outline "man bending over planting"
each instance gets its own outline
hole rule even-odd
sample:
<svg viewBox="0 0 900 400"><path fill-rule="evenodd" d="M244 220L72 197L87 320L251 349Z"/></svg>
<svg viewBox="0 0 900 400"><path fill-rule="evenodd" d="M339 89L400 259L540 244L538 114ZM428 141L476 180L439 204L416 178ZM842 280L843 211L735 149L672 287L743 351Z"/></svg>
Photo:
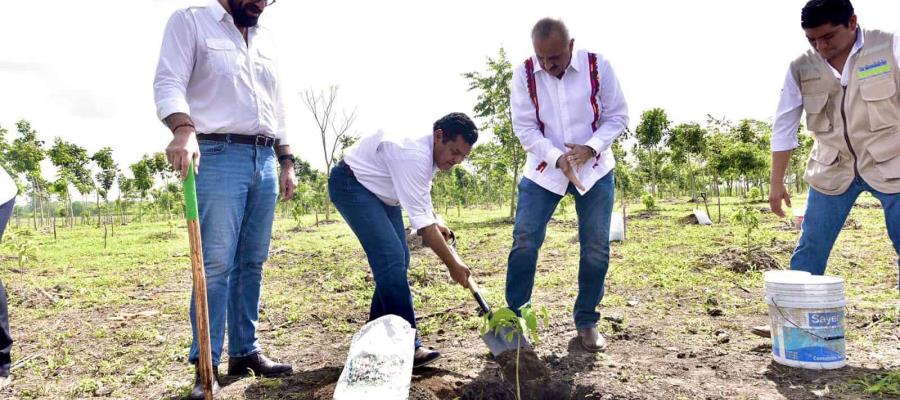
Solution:
<svg viewBox="0 0 900 400"><path fill-rule="evenodd" d="M477 128L467 115L460 113L451 113L436 121L430 134L414 136L392 136L380 131L364 138L347 150L344 159L335 165L331 171L328 184L330 198L359 240L366 254L374 276L375 287L370 310L370 321L391 313L404 318L412 327L416 327L412 296L407 275L410 257L400 208L406 210L411 225L447 267L453 280L465 287L470 272L467 266L447 243L451 231L440 222L433 210L431 195L432 180L438 170L445 171L460 163L470 152L478 137ZM423 346L418 336L415 341L414 367L421 367L434 361L440 356L439 352Z"/></svg>

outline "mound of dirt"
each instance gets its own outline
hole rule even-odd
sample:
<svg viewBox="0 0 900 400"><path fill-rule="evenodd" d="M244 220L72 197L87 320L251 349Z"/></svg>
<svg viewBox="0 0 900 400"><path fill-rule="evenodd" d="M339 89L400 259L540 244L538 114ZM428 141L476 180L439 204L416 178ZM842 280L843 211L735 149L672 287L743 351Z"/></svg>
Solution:
<svg viewBox="0 0 900 400"><path fill-rule="evenodd" d="M695 214L692 213L682 218L678 219L677 223L684 225L695 225L699 224L699 222Z"/></svg>
<svg viewBox="0 0 900 400"><path fill-rule="evenodd" d="M567 399L571 396L571 387L563 382L553 381L550 375L550 371L544 363L533 350L522 349L517 356L517 351L508 351L498 356L496 360L500 366L503 379L514 387L517 381L517 371L519 386L521 390L522 400Z"/></svg>
<svg viewBox="0 0 900 400"><path fill-rule="evenodd" d="M411 384L408 400L439 400L439 397L431 390L423 385ZM334 392L336 387L336 383L333 383L319 388L313 393L312 400L332 400L334 396Z"/></svg>
<svg viewBox="0 0 900 400"><path fill-rule="evenodd" d="M780 262L766 252L761 250L755 249L751 251L751 256L749 264L746 255L746 249L732 248L723 249L719 254L707 255L701 262L702 265L709 268L720 266L738 273L745 273L751 270L769 270L782 269Z"/></svg>

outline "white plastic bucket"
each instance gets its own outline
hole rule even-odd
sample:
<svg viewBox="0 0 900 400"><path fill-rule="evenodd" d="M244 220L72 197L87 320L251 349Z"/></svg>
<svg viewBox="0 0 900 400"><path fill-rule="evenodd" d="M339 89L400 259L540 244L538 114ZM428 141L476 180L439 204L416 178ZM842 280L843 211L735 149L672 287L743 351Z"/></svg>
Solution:
<svg viewBox="0 0 900 400"><path fill-rule="evenodd" d="M766 301L769 306L769 314L771 323L773 359L779 364L809 369L836 369L846 365L845 344L845 302L842 278L811 275L807 272L797 271L770 271L765 273Z"/></svg>

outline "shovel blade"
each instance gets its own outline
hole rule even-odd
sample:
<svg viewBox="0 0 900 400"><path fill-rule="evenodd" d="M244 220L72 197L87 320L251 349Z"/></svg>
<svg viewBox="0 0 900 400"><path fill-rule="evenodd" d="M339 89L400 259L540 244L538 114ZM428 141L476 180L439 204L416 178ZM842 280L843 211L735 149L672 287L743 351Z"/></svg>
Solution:
<svg viewBox="0 0 900 400"><path fill-rule="evenodd" d="M502 328L499 334L491 331L483 335L482 338L485 343L488 347L492 355L496 357L505 352L511 350L515 350L519 347L526 349L531 349L531 345L526 338L517 333L513 333L512 340L507 340L507 336L514 330L511 328Z"/></svg>

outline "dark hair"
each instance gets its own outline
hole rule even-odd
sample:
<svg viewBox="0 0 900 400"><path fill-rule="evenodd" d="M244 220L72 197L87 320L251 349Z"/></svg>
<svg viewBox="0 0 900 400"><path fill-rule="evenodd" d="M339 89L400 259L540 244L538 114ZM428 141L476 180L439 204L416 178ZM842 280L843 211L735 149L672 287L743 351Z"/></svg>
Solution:
<svg viewBox="0 0 900 400"><path fill-rule="evenodd" d="M841 25L849 28L849 22L854 13L854 8L849 0L810 0L803 8L801 14L801 25L803 29L815 28L826 24Z"/></svg>
<svg viewBox="0 0 900 400"><path fill-rule="evenodd" d="M474 123L465 113L454 112L444 116L435 122L433 126L433 131L442 130L443 134L443 142L454 141L461 134L465 140L469 145L474 145L478 138L478 130Z"/></svg>
<svg viewBox="0 0 900 400"><path fill-rule="evenodd" d="M532 30L532 39L547 39L552 33L557 32L561 35L565 42L569 42L569 32L562 20L549 18L543 18L536 23Z"/></svg>

